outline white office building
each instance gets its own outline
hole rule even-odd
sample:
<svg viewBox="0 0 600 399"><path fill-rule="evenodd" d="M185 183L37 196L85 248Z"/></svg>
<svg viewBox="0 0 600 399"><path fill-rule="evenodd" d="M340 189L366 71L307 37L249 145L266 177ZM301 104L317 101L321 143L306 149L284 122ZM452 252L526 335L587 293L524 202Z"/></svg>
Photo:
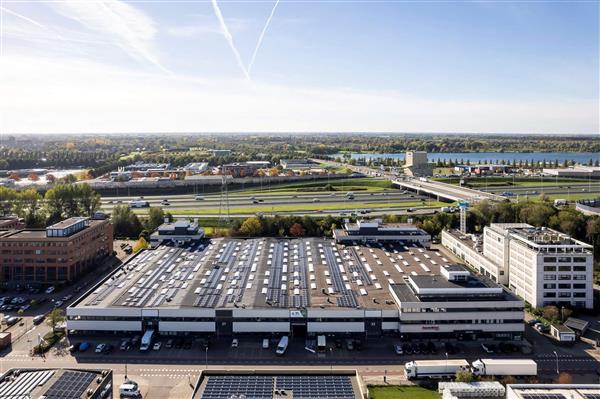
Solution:
<svg viewBox="0 0 600 399"><path fill-rule="evenodd" d="M527 224L509 224L495 223L484 229L483 240L483 250L476 244L471 245L471 237L455 231L445 231L442 236L442 244L472 267L505 285L533 306L542 307L547 305L570 306L585 308L593 308L593 254L591 245L574 239L565 234L546 228L537 228Z"/></svg>
<svg viewBox="0 0 600 399"><path fill-rule="evenodd" d="M499 340L521 340L524 329L523 318L524 302L502 287L488 280L473 275L461 265L444 265L440 270L440 275L407 276L407 283L390 285L390 292L400 308L400 333L403 339L422 339L425 335L429 338L472 340L492 339Z"/></svg>

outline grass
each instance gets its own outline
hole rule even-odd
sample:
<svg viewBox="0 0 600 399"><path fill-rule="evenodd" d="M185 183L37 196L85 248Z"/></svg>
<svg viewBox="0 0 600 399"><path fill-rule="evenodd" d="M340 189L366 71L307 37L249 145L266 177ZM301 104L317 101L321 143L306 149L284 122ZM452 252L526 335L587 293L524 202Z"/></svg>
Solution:
<svg viewBox="0 0 600 399"><path fill-rule="evenodd" d="M552 186L563 183L569 183L585 185L589 184L588 179L558 178L547 177L543 178L525 178L521 177L517 178L507 177L477 177L475 178L465 178L463 179L466 185L474 188L489 187L519 187L542 186ZM434 178L433 180L456 185L459 185L461 178ZM593 182L592 185L596 185L599 183Z"/></svg>
<svg viewBox="0 0 600 399"><path fill-rule="evenodd" d="M230 193L240 194L273 193L287 193L314 192L326 192L324 191L317 191L318 188L322 188L329 184L333 187L335 191L380 191L384 189L392 188L391 180L386 179L358 178L348 179L323 180L316 182L309 182L286 184L273 186L261 190L254 187L248 189L237 191L231 191Z"/></svg>
<svg viewBox="0 0 600 399"><path fill-rule="evenodd" d="M240 207L230 206L230 213L235 214L254 214L260 212L266 213L275 212L295 212L325 210L346 210L375 209L391 207L409 207L422 208L426 207L433 208L448 205L445 203L434 201L429 202L413 201L405 202L361 202L327 203L289 204L287 205L268 205L244 206ZM212 207L210 208L187 209L181 210L170 210L171 213L179 215L218 215L219 211L218 207ZM136 210L135 213L142 214L148 212Z"/></svg>
<svg viewBox="0 0 600 399"><path fill-rule="evenodd" d="M419 386L390 385L386 386L369 386L368 389L370 397L374 399L439 399L440 395L435 391L429 390Z"/></svg>

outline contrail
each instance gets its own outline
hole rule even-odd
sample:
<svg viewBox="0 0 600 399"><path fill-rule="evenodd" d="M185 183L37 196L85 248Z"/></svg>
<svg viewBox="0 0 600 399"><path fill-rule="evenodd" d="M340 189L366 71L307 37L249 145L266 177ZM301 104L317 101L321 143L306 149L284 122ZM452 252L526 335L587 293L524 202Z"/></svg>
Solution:
<svg viewBox="0 0 600 399"><path fill-rule="evenodd" d="M276 0L276 1L267 20L261 33L259 37L250 62L248 66L248 74L250 74L253 65L255 61L256 56L260 47L261 47L263 39L273 17L280 0Z"/></svg>
<svg viewBox="0 0 600 399"><path fill-rule="evenodd" d="M211 0L212 6L216 16L219 21L221 27L222 33L227 41L230 47L233 52L237 62L247 80L251 80L248 71L244 65L241 58L240 54L235 45L233 41L233 38L226 24L217 1L218 0Z"/></svg>
<svg viewBox="0 0 600 399"><path fill-rule="evenodd" d="M30 23L42 29L52 32L56 37L65 42L71 47L81 54L83 54L80 49L74 46L71 41L65 38L53 29L38 22L28 17L16 12L6 8L0 6L0 10Z"/></svg>

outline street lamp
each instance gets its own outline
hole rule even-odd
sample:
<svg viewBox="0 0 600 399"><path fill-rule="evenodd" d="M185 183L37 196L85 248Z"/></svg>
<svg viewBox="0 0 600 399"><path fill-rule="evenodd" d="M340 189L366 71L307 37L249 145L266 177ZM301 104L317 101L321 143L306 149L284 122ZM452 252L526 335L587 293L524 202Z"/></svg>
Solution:
<svg viewBox="0 0 600 399"><path fill-rule="evenodd" d="M559 373L559 359L558 355L556 351L553 351L553 352L556 357L556 372L558 376Z"/></svg>
<svg viewBox="0 0 600 399"><path fill-rule="evenodd" d="M208 368L208 344L205 348L205 370L209 369Z"/></svg>
<svg viewBox="0 0 600 399"><path fill-rule="evenodd" d="M448 352L445 352L446 361L445 365L445 369L444 372L447 373L448 356Z"/></svg>

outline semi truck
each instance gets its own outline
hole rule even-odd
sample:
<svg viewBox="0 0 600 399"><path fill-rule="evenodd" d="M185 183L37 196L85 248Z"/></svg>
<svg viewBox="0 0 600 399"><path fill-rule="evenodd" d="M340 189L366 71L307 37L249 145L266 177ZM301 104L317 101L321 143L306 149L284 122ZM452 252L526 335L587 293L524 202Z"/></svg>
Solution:
<svg viewBox="0 0 600 399"><path fill-rule="evenodd" d="M479 359L471 363L471 370L474 376L503 376L507 375L518 376L537 376L537 364L534 360L528 359Z"/></svg>
<svg viewBox="0 0 600 399"><path fill-rule="evenodd" d="M407 362L405 365L405 372L408 379L423 378L447 378L455 376L458 371L470 370L470 364L464 359L445 359L443 360L420 360Z"/></svg>

